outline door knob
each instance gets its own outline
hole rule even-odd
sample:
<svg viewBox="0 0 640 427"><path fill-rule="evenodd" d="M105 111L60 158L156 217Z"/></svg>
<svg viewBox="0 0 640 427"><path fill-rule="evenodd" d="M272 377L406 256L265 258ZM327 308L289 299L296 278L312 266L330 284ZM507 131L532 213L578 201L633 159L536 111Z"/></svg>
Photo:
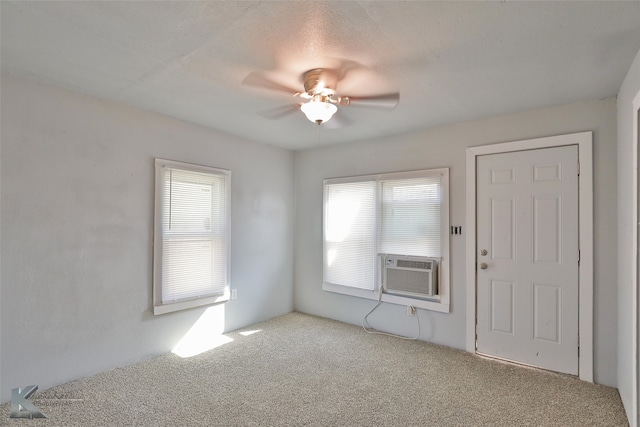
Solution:
<svg viewBox="0 0 640 427"><path fill-rule="evenodd" d="M486 256L488 253L489 252L485 249L482 249L480 252L480 253L482 256Z"/></svg>
<svg viewBox="0 0 640 427"><path fill-rule="evenodd" d="M480 264L480 269L484 269L483 270L488 268L488 267L487 263L484 263L484 262Z"/></svg>

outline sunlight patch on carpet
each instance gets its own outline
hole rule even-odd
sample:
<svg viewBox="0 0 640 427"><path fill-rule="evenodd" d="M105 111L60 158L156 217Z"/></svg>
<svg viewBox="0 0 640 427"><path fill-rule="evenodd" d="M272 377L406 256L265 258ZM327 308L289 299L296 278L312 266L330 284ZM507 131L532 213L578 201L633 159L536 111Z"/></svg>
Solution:
<svg viewBox="0 0 640 427"><path fill-rule="evenodd" d="M224 306L214 306L206 309L205 311L173 349L171 352L183 358L192 357L202 353L216 348L233 341L233 339L223 334L224 326Z"/></svg>
<svg viewBox="0 0 640 427"><path fill-rule="evenodd" d="M261 332L261 330L249 330L251 331L246 331L240 332L240 335L247 336L253 335L253 334Z"/></svg>

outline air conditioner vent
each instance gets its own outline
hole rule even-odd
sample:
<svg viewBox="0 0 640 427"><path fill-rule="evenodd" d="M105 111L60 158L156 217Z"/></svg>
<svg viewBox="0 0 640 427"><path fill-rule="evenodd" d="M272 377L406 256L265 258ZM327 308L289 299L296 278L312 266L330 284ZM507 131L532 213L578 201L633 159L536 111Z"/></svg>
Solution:
<svg viewBox="0 0 640 427"><path fill-rule="evenodd" d="M439 259L423 257L383 254L379 254L382 260L383 269L382 274L382 286L385 292L393 294L415 298L433 298L438 296L438 263Z"/></svg>
<svg viewBox="0 0 640 427"><path fill-rule="evenodd" d="M406 260L398 259L397 262L397 267L400 268L404 268L425 269L432 269L432 262L430 261L420 261Z"/></svg>

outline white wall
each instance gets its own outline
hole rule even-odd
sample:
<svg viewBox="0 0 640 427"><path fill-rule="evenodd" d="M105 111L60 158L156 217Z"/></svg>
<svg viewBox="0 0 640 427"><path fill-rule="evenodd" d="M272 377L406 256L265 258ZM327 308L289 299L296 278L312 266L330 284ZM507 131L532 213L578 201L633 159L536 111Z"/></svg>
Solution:
<svg viewBox="0 0 640 427"><path fill-rule="evenodd" d="M636 411L638 410L638 395L634 393L632 377L638 363L633 346L637 344L638 337L633 336L633 322L634 316L633 293L636 264L634 258L637 248L634 238L637 229L635 225L634 208L636 178L637 158L637 141L633 141L633 100L640 90L640 51L632 65L618 94L617 109L618 137L617 141L618 161L618 203L617 207L618 223L618 387L629 419L632 426L640 423L638 414L633 415L634 399Z"/></svg>
<svg viewBox="0 0 640 427"><path fill-rule="evenodd" d="M294 219L293 152L252 142L187 123L2 74L1 118L2 122L1 313L1 402L10 399L10 388L36 384L44 388L171 350L206 309L202 308L158 316L152 316L152 250L154 157L215 166L232 170L232 288L238 289L238 299L214 308L224 324L215 326L226 331L293 311L293 225Z"/></svg>
<svg viewBox="0 0 640 427"><path fill-rule="evenodd" d="M595 255L594 278L594 380L599 383L614 386L617 382L616 349L617 345L616 312L617 303L616 284L616 197L616 106L614 97L603 100L567 105L489 119L434 128L405 135L315 149L295 153L297 221L295 243L295 306L297 310L360 325L363 317L376 302L322 291L322 182L323 178L442 167L450 167L450 225L465 225L465 151L467 147L592 130L594 134L594 235ZM465 276L465 235L451 237L451 272L452 312L447 314L418 310L422 326L421 339L461 349L465 348L466 321ZM406 316L404 306L384 304L369 319L373 327L409 336L415 335L415 319Z"/></svg>
<svg viewBox="0 0 640 427"><path fill-rule="evenodd" d="M612 210L616 203L616 104L613 98L440 127L400 136L315 149L296 153L258 144L190 124L2 74L1 122L2 126L0 248L1 402L9 399L10 388L36 383L44 388L170 350L205 310L197 309L155 317L151 315L151 235L153 223L153 157L159 157L232 169L232 286L238 289L239 299L223 305L226 331L297 309L305 312L358 324L374 302L321 291L322 275L321 236L322 178L438 167L451 167L451 225L465 225L465 151L466 147L589 130L594 131L594 239L595 251L594 282L595 382L615 386L626 371L618 372L616 353L618 346L616 233L617 219ZM465 345L465 235L451 238L452 313L444 314L420 310L422 339L463 349ZM397 333L413 334L414 319L406 316L403 307L386 304L369 319L374 326ZM295 265L292 256L295 217ZM640 69L637 58L629 75Z"/></svg>

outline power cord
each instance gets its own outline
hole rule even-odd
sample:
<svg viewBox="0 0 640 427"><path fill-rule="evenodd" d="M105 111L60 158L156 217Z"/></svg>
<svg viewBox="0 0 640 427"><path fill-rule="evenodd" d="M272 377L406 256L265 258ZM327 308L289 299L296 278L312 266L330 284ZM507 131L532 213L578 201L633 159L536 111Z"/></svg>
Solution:
<svg viewBox="0 0 640 427"><path fill-rule="evenodd" d="M420 336L421 330L419 318L416 311L415 317L417 321L418 331L417 335L414 337L407 337L384 332L378 331L372 328L368 322L368 316L374 312L382 303L382 286L380 286L377 304L365 315L362 321L362 326L365 332L371 334L375 334L384 335L407 340L417 340Z"/></svg>

